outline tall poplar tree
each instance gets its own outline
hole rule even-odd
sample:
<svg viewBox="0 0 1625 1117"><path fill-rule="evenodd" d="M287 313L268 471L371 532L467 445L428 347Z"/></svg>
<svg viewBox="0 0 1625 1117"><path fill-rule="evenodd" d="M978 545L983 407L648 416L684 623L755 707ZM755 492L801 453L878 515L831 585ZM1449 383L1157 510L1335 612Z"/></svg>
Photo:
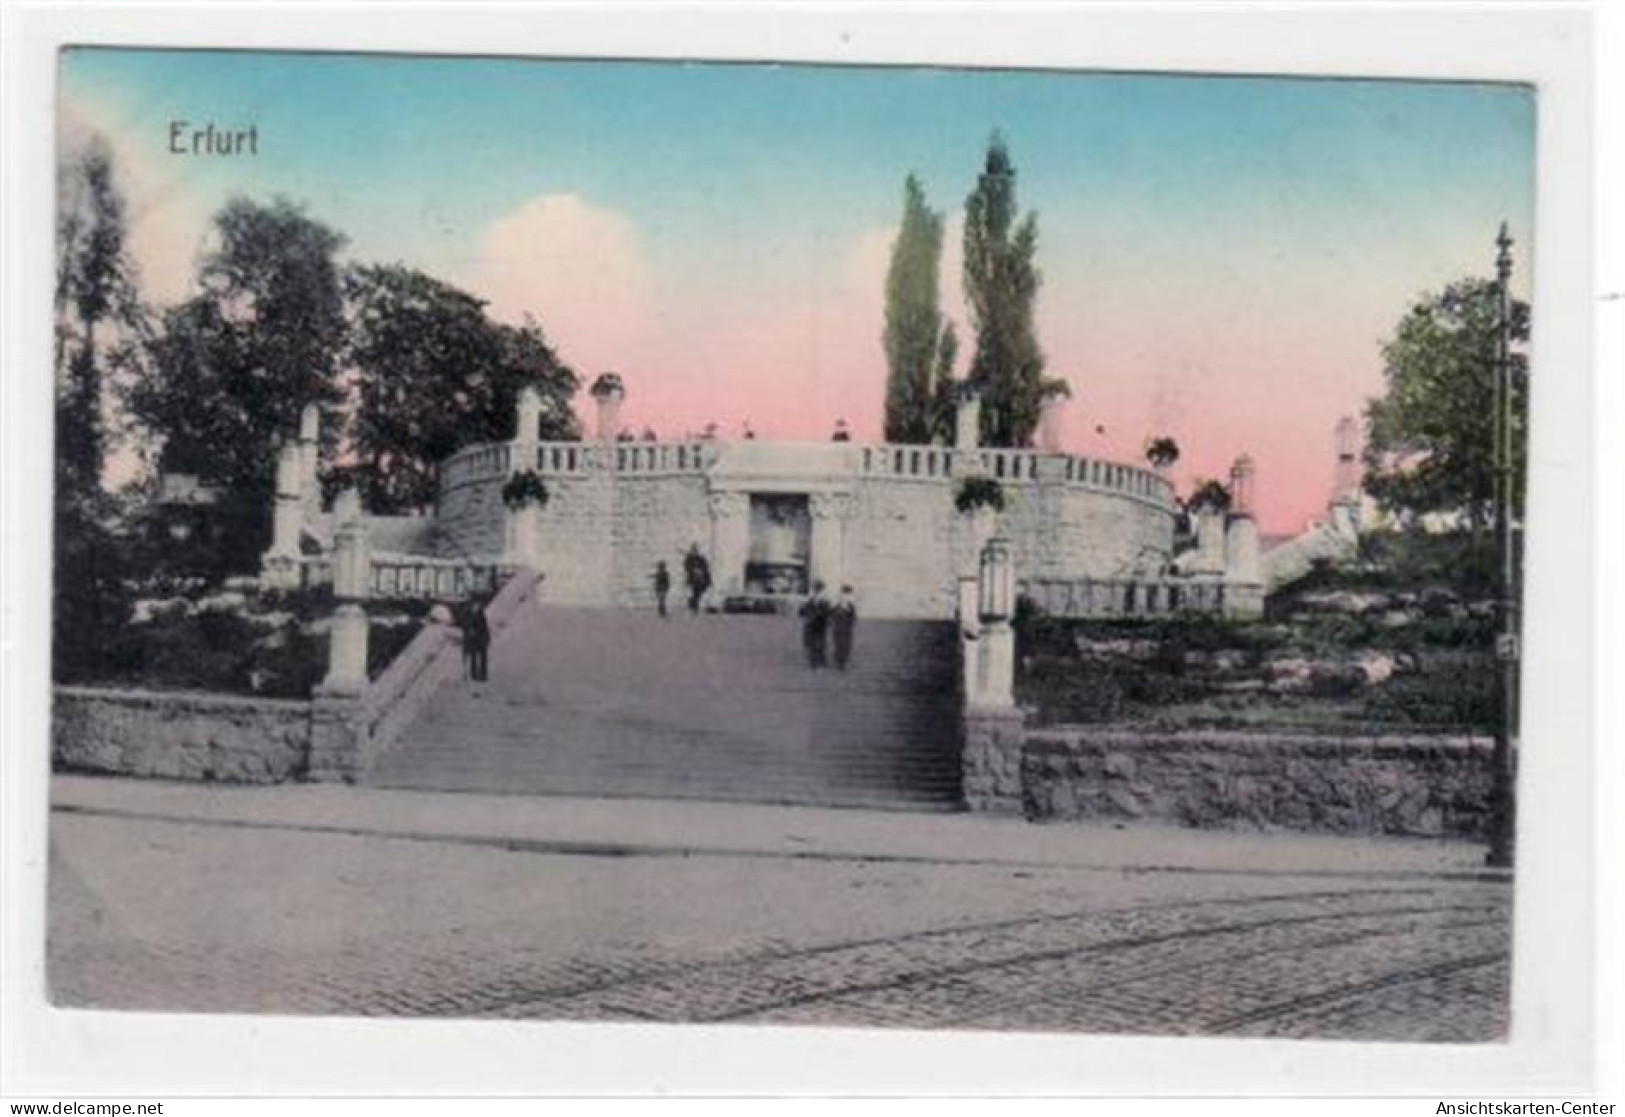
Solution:
<svg viewBox="0 0 1625 1117"><path fill-rule="evenodd" d="M116 185L111 151L104 139L95 137L63 168L59 185L58 248L56 284L56 460L58 489L83 496L98 492L107 439L101 411L104 383L128 358L132 341L140 335L144 322L127 245L125 202Z"/></svg>
<svg viewBox="0 0 1625 1117"><path fill-rule="evenodd" d="M886 280L885 330L883 340L888 367L884 430L887 441L899 443L926 443L941 430L940 401L948 395L943 384L950 378L956 345L951 325L945 326L939 304L939 274L943 235L943 216L929 207L919 181L912 173L905 179L903 217L893 248Z"/></svg>
<svg viewBox="0 0 1625 1117"><path fill-rule="evenodd" d="M101 402L108 383L129 366L146 323L128 250L125 203L117 187L112 153L104 140L96 136L59 168L55 308L56 325L54 435L52 667L55 679L70 680L90 674L127 617L129 592L125 582L115 503L100 483L108 441Z"/></svg>
<svg viewBox="0 0 1625 1117"><path fill-rule="evenodd" d="M964 233L964 289L976 338L968 377L982 388L981 435L985 445L1014 447L1030 445L1044 403L1050 396L1070 394L1065 381L1044 377L1045 360L1035 334L1034 306L1041 279L1035 260L1038 236L1036 215L1030 212L1017 221L1016 172L1003 139L997 132L990 141L982 173L967 200Z"/></svg>

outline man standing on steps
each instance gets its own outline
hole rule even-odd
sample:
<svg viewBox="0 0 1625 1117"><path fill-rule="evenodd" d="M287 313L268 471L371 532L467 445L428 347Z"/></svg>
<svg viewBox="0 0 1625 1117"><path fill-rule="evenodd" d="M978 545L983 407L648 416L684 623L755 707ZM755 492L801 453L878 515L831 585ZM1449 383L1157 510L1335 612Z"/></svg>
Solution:
<svg viewBox="0 0 1625 1117"><path fill-rule="evenodd" d="M667 599L671 586L671 578L665 561L660 559L657 563L653 578L654 592L656 597L658 613L661 618L667 618Z"/></svg>
<svg viewBox="0 0 1625 1117"><path fill-rule="evenodd" d="M701 603L711 584L711 576L708 562L701 553L697 544L692 544L684 559L685 580L689 591L689 607L691 614L698 614Z"/></svg>
<svg viewBox="0 0 1625 1117"><path fill-rule="evenodd" d="M476 595L470 602L463 634L465 657L471 682L485 682L488 678L488 659L491 634L485 610L485 601Z"/></svg>
<svg viewBox="0 0 1625 1117"><path fill-rule="evenodd" d="M857 612L851 585L842 585L839 597L831 607L831 622L835 668L846 671L851 656Z"/></svg>
<svg viewBox="0 0 1625 1117"><path fill-rule="evenodd" d="M813 587L813 594L801 607L803 643L810 667L814 669L822 668L826 663L827 632L831 616L832 606L825 593L824 582L816 581Z"/></svg>

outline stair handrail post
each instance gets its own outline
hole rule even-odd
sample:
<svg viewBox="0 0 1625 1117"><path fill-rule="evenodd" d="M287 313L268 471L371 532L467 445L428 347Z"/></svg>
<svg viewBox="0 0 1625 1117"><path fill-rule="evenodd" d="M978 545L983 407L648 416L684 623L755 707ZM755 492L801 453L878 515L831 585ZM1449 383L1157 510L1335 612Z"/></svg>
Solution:
<svg viewBox="0 0 1625 1117"><path fill-rule="evenodd" d="M969 707L980 705L980 647L981 627L978 609L978 578L967 574L957 579L958 599L957 605L958 633L961 656L961 676L964 704Z"/></svg>
<svg viewBox="0 0 1625 1117"><path fill-rule="evenodd" d="M368 622L364 602L370 593L372 574L367 524L358 493L351 487L341 493L334 507L333 589L337 603L331 621L329 645L329 671L317 691L327 697L358 697L367 684Z"/></svg>
<svg viewBox="0 0 1625 1117"><path fill-rule="evenodd" d="M995 535L982 549L978 568L977 591L977 611L980 624L980 665L976 705L981 708L1014 709L1014 563L1009 541Z"/></svg>

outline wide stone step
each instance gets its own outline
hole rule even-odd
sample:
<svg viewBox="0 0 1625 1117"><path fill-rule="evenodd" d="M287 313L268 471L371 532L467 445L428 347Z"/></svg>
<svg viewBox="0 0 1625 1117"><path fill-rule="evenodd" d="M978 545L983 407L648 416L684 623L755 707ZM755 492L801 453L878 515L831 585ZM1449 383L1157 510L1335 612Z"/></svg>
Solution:
<svg viewBox="0 0 1625 1117"><path fill-rule="evenodd" d="M489 683L450 682L395 748L378 760L369 779L380 786L542 794L659 796L838 805L952 808L960 795L956 641L950 625L910 622L860 621L855 656L847 671L810 669L805 660L798 624L780 617L658 617L645 613L544 608L522 614L494 647Z"/></svg>

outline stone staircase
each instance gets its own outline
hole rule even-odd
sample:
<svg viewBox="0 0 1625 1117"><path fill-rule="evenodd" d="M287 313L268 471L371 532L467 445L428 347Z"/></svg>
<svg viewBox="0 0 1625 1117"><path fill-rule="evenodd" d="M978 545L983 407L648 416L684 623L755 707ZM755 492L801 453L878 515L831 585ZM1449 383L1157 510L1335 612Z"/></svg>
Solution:
<svg viewBox="0 0 1625 1117"><path fill-rule="evenodd" d="M648 612L529 607L493 647L490 682L478 685L459 680L444 684L423 715L374 766L368 782L383 787L508 793L691 798L881 808L956 809L961 801L956 635L950 623L860 620L853 661L846 672L808 669L801 650L799 622L791 617L675 614L665 621Z"/></svg>

